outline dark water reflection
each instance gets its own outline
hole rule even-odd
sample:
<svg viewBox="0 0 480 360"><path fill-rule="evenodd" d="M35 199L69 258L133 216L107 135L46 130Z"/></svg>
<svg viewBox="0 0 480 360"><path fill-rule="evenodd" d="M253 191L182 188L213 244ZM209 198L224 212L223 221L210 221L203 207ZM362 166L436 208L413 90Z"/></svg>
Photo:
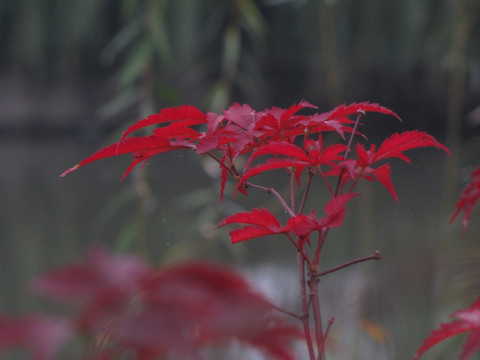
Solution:
<svg viewBox="0 0 480 360"><path fill-rule="evenodd" d="M295 272L295 253L283 239L264 239L234 246L229 246L226 230L213 230L221 216L252 204L272 203L267 195L252 193L248 199L238 198L240 205L228 199L220 205L210 177L203 171L202 164L189 153L171 154L152 160L145 173L150 193L148 206L141 213L134 188L135 174L122 182L118 181L128 161L128 156L123 159L111 159L88 166L62 179L58 175L103 144L97 143L80 144L66 140L36 142L22 139L0 141L0 165L2 173L0 184L1 205L0 230L0 302L3 311L15 312L38 308L40 304L26 289L30 279L49 268L82 257L87 246L93 242L101 242L117 248L132 248L148 254L152 262L165 262L199 256L248 268L244 263L251 264L250 277L284 295L288 304L297 285L295 275L278 278L279 274ZM376 359L409 359L425 335L456 307L466 306L471 303L480 284L461 274L466 269L465 254L469 254L470 271L477 258L479 226L474 220L465 239L461 239L458 225L452 228L447 225L447 218L453 208L440 209L442 153L431 149L417 152L412 166L395 161L393 180L400 200L398 204L390 198L388 192L376 183L372 191L372 219L363 216L365 203L358 201L348 209L346 227L331 232L323 260L325 268L355 257L364 256L378 248L384 255L382 261L358 266L327 277L321 283L327 318L335 315L338 321L331 335L341 346L354 347L359 359L371 359L374 352ZM367 331L365 325L370 323L386 329L383 341ZM144 242L140 247L129 239L138 239L140 232ZM440 246L439 238L442 233L447 237L447 245ZM144 216L144 220L131 225L130 219ZM371 229L368 237L362 236L359 229ZM354 358L337 349L339 358ZM312 199L321 199L324 195L320 192L312 195Z"/></svg>

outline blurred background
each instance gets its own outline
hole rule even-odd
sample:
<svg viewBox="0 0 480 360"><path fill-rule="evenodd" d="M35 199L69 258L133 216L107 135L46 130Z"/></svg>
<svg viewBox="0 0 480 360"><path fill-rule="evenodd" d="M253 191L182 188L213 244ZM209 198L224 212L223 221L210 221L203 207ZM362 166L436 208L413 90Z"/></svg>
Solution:
<svg viewBox="0 0 480 360"><path fill-rule="evenodd" d="M318 106L322 113L342 103L368 101L381 103L399 114L404 123L385 116L368 115L364 131L371 142L378 142L392 133L412 129L428 131L449 147L453 154L450 158L434 148L411 151L412 165L394 160L392 178L400 200L397 204L379 184L362 184L362 197L351 202L345 227L330 233L323 259L325 268L380 250L384 256L380 262L361 264L326 277L321 283L325 318L336 317L329 347L330 359L409 359L430 331L456 308L469 306L480 293L480 211L474 211L467 233L462 239L458 222L448 223L461 189L468 183L470 171L480 163L480 0L402 0L390 1L362 0L81 0L0 0L0 298L1 311L15 313L44 307L28 290L29 281L36 275L61 264L81 258L89 244L100 242L120 252L138 252L157 265L199 256L240 268L278 303L297 310L295 250L283 239L268 238L230 246L227 229L215 229L216 224L227 214L253 206L282 211L268 195L252 192L248 198L229 196L220 204L218 168L186 151L154 157L143 169L118 182L130 157L108 159L90 165L60 180L59 174L99 148L118 140L121 131L133 122L164 107L190 103L203 110L219 111L233 102L247 103L258 110L273 106L288 107L304 98ZM424 359L452 359L459 354L461 338L431 351ZM312 204L321 210L327 198L321 188L312 194ZM282 189L277 176L271 180Z"/></svg>

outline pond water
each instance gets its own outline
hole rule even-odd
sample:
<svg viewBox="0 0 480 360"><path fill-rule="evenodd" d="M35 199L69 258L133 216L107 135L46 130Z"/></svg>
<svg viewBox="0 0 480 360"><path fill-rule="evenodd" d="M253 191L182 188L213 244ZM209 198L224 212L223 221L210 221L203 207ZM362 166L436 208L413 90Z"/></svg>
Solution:
<svg viewBox="0 0 480 360"><path fill-rule="evenodd" d="M174 153L152 159L143 172L134 173L123 181L118 181L130 158L108 159L85 167L61 179L59 174L106 143L102 141L81 143L68 138L40 141L24 138L0 140L0 199L0 306L4 312L18 312L43 308L44 304L28 291L28 283L36 275L68 261L81 259L89 244L99 242L119 251L132 250L148 255L150 261L159 264L194 257L202 257L237 267L278 302L295 309L297 284L295 272L295 252L284 239L269 238L231 246L228 241L228 229L215 230L215 226L223 216L253 204L271 206L275 203L266 195L252 192L248 198L228 198L221 204L218 200L218 179L213 179L205 170L210 166L189 153ZM359 265L325 277L320 284L326 318L335 317L337 321L332 331L331 359L409 359L425 336L455 308L470 305L480 284L464 275L471 270L479 259L478 242L479 226L473 221L466 238L461 239L458 224L450 228L447 221L454 204L448 209L440 209L442 153L432 148L415 152L412 166L399 161L393 163L393 181L401 201L397 204L379 184L363 189L370 194L355 202L347 211L346 227L331 231L322 260L325 268L380 250L383 254L382 261ZM312 198L322 200L326 194L313 192ZM442 234L446 240L440 244Z"/></svg>

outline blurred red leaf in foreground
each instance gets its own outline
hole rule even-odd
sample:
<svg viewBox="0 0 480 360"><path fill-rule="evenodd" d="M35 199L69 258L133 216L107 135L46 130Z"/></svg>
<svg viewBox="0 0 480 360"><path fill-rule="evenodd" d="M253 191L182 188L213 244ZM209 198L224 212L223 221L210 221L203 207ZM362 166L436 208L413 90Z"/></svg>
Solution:
<svg viewBox="0 0 480 360"><path fill-rule="evenodd" d="M34 291L55 301L63 302L72 307L69 318L58 320L42 316L14 319L0 319L0 350L4 351L19 346L27 348L35 360L53 359L66 342L76 335L92 339L104 339L94 350L94 359L112 359L127 353L137 360L148 360L170 355L188 358L202 359L201 350L214 346L223 345L234 339L257 348L276 359L294 359L288 347L288 342L301 336L299 329L285 322L266 299L252 291L244 279L227 268L203 262L188 262L160 269L149 266L139 258L129 255L117 256L97 247L90 251L84 263L67 265L37 279L33 284Z"/></svg>

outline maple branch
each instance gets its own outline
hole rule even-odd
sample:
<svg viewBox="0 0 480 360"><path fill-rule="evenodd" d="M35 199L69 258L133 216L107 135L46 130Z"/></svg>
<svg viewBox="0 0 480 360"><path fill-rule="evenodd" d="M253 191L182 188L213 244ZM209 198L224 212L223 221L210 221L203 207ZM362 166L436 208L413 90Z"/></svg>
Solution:
<svg viewBox="0 0 480 360"><path fill-rule="evenodd" d="M321 359L325 352L325 346L328 335L333 324L335 320L334 318L329 318L323 339L323 341L320 354L319 355L319 359Z"/></svg>
<svg viewBox="0 0 480 360"><path fill-rule="evenodd" d="M302 315L299 315L292 312L284 309L273 304L271 304L272 308L277 311L289 316L293 317L297 319L302 320Z"/></svg>
<svg viewBox="0 0 480 360"><path fill-rule="evenodd" d="M352 142L353 144L353 139L357 131L361 118L366 115L365 111L361 110L360 109L357 113L357 117L354 126L350 135L346 150L345 151L344 157L344 161L347 160L349 154L351 150ZM345 167L342 167L338 178L335 192L335 196L337 196L340 190L341 181L343 177L343 175L345 171Z"/></svg>
<svg viewBox="0 0 480 360"><path fill-rule="evenodd" d="M311 184L314 173L310 171L309 173L309 177L307 181L307 183L303 196L302 201L299 208L298 213L302 213L304 207L307 199L308 194Z"/></svg>
<svg viewBox="0 0 480 360"><path fill-rule="evenodd" d="M350 135L349 141L347 145L347 149L345 150L344 159L345 160L347 159L349 152L350 154L352 143L353 143L353 139L356 134L361 118L366 115L365 111L361 110L360 109L357 113L357 117L351 134Z"/></svg>
<svg viewBox="0 0 480 360"><path fill-rule="evenodd" d="M218 157L213 154L209 152L207 152L206 155L210 156L212 159L216 161L222 166L229 172L231 173L231 174L234 178L235 179L239 178L239 176L237 172L233 169L228 166L219 159Z"/></svg>
<svg viewBox="0 0 480 360"><path fill-rule="evenodd" d="M322 349L324 341L323 329L322 322L322 318L320 308L318 293L318 286L320 279L316 276L314 274L310 274L310 278L308 282L309 289L314 318L316 339L318 356L318 360L324 360L324 357L322 355Z"/></svg>
<svg viewBox="0 0 480 360"><path fill-rule="evenodd" d="M331 195L334 196L334 193L332 188L325 175L321 169L319 169L319 174L323 180L327 187Z"/></svg>
<svg viewBox="0 0 480 360"><path fill-rule="evenodd" d="M247 181L245 184L247 186L273 194L279 201L288 214L293 217L295 214L293 210L291 209L283 198L274 188L261 186Z"/></svg>
<svg viewBox="0 0 480 360"><path fill-rule="evenodd" d="M288 172L290 179L290 191L291 203L291 207L294 211L296 207L295 204L295 168L292 168L294 169Z"/></svg>
<svg viewBox="0 0 480 360"><path fill-rule="evenodd" d="M306 284L305 277L305 260L302 254L298 252L297 256L299 275L299 279L301 288L302 313L301 318L302 322L310 360L315 360L315 356L311 334L310 330L309 319L309 305L307 302Z"/></svg>
<svg viewBox="0 0 480 360"><path fill-rule="evenodd" d="M317 274L315 275L318 277L334 272L352 265L362 262L372 260L379 260L383 257L380 251L376 250L371 255L356 259L345 263L330 269L324 271Z"/></svg>

